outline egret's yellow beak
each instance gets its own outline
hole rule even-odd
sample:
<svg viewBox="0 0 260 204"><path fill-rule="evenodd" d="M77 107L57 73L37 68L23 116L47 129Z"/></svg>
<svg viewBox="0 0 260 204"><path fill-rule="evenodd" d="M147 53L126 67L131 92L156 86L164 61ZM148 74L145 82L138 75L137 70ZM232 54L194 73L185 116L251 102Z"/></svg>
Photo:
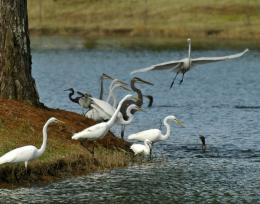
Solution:
<svg viewBox="0 0 260 204"><path fill-rule="evenodd" d="M65 124L65 122L60 120L57 120L58 124L59 123Z"/></svg>
<svg viewBox="0 0 260 204"><path fill-rule="evenodd" d="M126 82L119 80L116 82L119 83L123 85L128 86L128 84Z"/></svg>
<svg viewBox="0 0 260 204"><path fill-rule="evenodd" d="M145 110L143 108L139 107L137 107L137 111L145 112Z"/></svg>
<svg viewBox="0 0 260 204"><path fill-rule="evenodd" d="M178 119L175 120L176 125L180 126L181 127L185 127L184 123L180 120Z"/></svg>

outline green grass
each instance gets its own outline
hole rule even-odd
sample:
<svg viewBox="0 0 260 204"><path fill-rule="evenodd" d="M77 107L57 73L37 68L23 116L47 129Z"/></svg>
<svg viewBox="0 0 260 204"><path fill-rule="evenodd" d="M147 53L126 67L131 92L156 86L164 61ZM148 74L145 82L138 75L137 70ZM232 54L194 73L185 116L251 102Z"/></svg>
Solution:
<svg viewBox="0 0 260 204"><path fill-rule="evenodd" d="M135 40L142 36L148 45L152 43L153 39L160 38L166 38L166 40L161 40L160 44L166 44L169 42L182 40L188 37L200 40L217 41L221 40L255 42L260 40L260 1L252 0L221 0L217 1L213 0L185 0L181 1L177 0L78 0L71 1L63 0L48 0L42 1L42 6L40 7L39 1L29 0L29 20L32 33L48 34L71 35L78 35L89 39L96 38L105 38L109 36L122 36ZM85 43L91 46L96 45L92 43Z"/></svg>

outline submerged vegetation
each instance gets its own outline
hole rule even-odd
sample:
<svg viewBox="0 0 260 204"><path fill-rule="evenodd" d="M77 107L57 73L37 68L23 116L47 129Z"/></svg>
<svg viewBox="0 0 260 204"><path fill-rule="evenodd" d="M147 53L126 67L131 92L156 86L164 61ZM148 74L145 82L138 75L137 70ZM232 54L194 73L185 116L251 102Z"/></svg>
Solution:
<svg viewBox="0 0 260 204"><path fill-rule="evenodd" d="M193 39L194 47L202 49L209 48L230 47L234 48L243 47L259 48L259 44L253 42L260 41L260 2L253 0L235 0L229 1L223 0L217 1L196 0L198 1L187 0L183 1L173 0L136 0L124 1L120 0L98 1L89 0L85 1L77 0L72 2L64 0L54 0L38 1L28 0L29 8L30 27L32 35L54 35L79 36L83 38L87 47L94 47L100 44L112 41L116 38L119 45L129 48L135 48L142 47L155 49L176 47L179 48L183 47L183 40L189 37Z"/></svg>
<svg viewBox="0 0 260 204"><path fill-rule="evenodd" d="M29 162L28 167L28 172L25 171L24 163L13 164L4 164L0 166L0 187L25 186L37 183L45 183L62 178L71 176L85 174L90 172L109 169L117 167L127 166L131 161L132 155L129 151L129 144L123 140L119 139L109 132L104 138L96 143L90 142L80 142L71 140L72 134L94 124L95 122L75 113L54 109L40 109L20 102L9 100L5 100L1 99L0 116L0 155L18 147L26 145L35 145L38 149L42 142L42 127L49 117L53 116L60 120L65 121L64 125L53 124L48 127L48 139L46 151L40 158ZM95 158L91 152L93 145L95 145Z"/></svg>

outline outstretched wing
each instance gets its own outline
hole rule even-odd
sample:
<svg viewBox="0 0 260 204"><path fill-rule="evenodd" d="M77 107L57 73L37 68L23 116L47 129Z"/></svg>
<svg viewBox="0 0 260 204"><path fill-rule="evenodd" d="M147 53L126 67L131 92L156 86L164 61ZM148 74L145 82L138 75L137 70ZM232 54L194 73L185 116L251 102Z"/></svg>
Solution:
<svg viewBox="0 0 260 204"><path fill-rule="evenodd" d="M218 57L203 57L192 59L191 58L192 64L193 65L200 64L209 63L213 62L222 61L238 58L242 56L247 52L250 50L246 49L243 52L231 55Z"/></svg>
<svg viewBox="0 0 260 204"><path fill-rule="evenodd" d="M173 70L178 69L181 65L183 63L184 59L176 61L170 61L154 65L153 65L149 67L136 70L132 71L131 74L142 72L152 71L159 70L164 70L169 69Z"/></svg>

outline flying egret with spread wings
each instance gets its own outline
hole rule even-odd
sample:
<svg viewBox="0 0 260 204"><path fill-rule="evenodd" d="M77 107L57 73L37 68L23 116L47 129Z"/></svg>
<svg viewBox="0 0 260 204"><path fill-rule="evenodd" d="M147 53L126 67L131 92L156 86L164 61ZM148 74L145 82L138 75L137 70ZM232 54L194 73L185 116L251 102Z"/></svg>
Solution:
<svg viewBox="0 0 260 204"><path fill-rule="evenodd" d="M246 49L242 52L236 54L224 56L216 57L207 57L191 58L191 39L187 38L188 46L188 57L183 59L179 60L164 62L159 64L153 65L149 67L136 70L132 71L131 74L142 72L152 71L159 70L171 70L175 72L177 72L176 73L171 84L170 88L172 87L178 75L178 74L182 73L182 79L180 80L180 84L182 83L184 78L184 74L192 68L197 65L215 62L228 60L238 58L242 56L247 52L250 50Z"/></svg>

